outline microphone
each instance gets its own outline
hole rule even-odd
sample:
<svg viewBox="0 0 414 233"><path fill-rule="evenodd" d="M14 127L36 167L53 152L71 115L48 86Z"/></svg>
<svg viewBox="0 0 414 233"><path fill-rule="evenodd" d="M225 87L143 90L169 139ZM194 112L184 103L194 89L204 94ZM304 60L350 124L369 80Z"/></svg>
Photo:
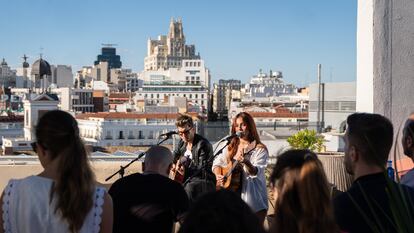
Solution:
<svg viewBox="0 0 414 233"><path fill-rule="evenodd" d="M159 137L164 137L162 136L171 137L172 135L179 134L175 131L169 131L169 132L159 135Z"/></svg>
<svg viewBox="0 0 414 233"><path fill-rule="evenodd" d="M243 132L241 131L237 131L237 132L231 135L229 135L221 139L220 142L222 142L228 140L228 141L234 138L235 137L239 137L239 138L243 136Z"/></svg>

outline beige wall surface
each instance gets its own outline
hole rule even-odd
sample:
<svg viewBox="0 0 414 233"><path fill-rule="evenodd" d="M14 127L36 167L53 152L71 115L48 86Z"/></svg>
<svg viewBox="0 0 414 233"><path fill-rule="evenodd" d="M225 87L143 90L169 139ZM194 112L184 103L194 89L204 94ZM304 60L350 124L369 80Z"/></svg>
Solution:
<svg viewBox="0 0 414 233"><path fill-rule="evenodd" d="M31 175L35 175L41 172L42 168L40 164L35 164L31 165L0 165L0 192L3 192L4 187L5 187L10 179L17 179L26 177ZM90 163L91 164L96 176L98 182L103 184L105 187L109 188L112 183L116 181L119 177L119 175L114 176L113 178L106 182L105 179L117 171L118 171L121 165L125 166L129 162L117 162L95 161ZM141 172L141 162L136 162L125 170L125 176L137 172Z"/></svg>

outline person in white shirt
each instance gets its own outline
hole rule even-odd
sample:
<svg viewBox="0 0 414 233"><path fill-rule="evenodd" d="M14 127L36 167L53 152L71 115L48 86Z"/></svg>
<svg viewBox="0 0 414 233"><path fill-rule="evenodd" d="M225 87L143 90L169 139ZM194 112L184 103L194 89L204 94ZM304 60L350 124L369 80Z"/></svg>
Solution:
<svg viewBox="0 0 414 233"><path fill-rule="evenodd" d="M232 170L231 175L231 181L236 185L230 184L232 190L241 194L241 198L246 202L257 216L263 225L268 207L268 196L266 184L265 171L268 160L268 151L265 145L261 143L256 127L255 123L251 115L245 112L241 112L234 117L230 134L236 134L236 132L241 132L241 137L234 137L227 148L219 155L215 159L213 163L212 169L216 177L217 183L217 187L223 186L229 177L225 176L229 173L222 174L223 168L227 168L227 170Z"/></svg>
<svg viewBox="0 0 414 233"><path fill-rule="evenodd" d="M0 213L0 233L10 233L23 232L27 233L48 232L84 232L107 233L112 232L112 223L113 219L112 200L103 187L96 186L94 175L88 161L88 154L80 137L77 122L70 114L59 110L54 110L46 113L40 118L35 130L36 142L32 143L33 150L37 153L40 163L44 169L40 174L20 179L11 179L3 192L0 202L2 207Z"/></svg>

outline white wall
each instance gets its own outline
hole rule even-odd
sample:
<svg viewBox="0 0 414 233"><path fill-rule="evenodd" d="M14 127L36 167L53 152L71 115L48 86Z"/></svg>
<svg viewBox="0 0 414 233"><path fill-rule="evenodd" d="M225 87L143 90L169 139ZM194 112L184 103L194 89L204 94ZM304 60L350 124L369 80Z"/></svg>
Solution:
<svg viewBox="0 0 414 233"><path fill-rule="evenodd" d="M393 122L395 135L410 113L414 111L414 98L412 98L414 87L414 52L414 1L410 0L358 0L357 67L357 110L379 113L389 118ZM398 143L400 139L396 139Z"/></svg>
<svg viewBox="0 0 414 233"><path fill-rule="evenodd" d="M357 28L357 77L356 90L357 94L356 101L356 112L373 112L373 66L374 62L373 53L373 0L359 0L358 3Z"/></svg>

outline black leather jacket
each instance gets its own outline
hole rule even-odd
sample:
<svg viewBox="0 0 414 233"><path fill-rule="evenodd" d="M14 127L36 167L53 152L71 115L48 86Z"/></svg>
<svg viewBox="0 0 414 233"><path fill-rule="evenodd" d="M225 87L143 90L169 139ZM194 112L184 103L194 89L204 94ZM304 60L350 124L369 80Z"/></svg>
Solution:
<svg viewBox="0 0 414 233"><path fill-rule="evenodd" d="M203 167L213 155L213 149L211 144L208 140L201 136L197 134L194 135L193 145L191 151L193 157L192 161L186 169L184 178L185 180L190 176L197 172L199 173L195 177L202 178L200 179L205 179L205 177L215 183L215 177L212 171L212 160L207 166ZM187 142L186 144L181 138L178 144L173 153L174 157L174 163L182 156L183 156L186 150ZM203 169L202 172L198 170Z"/></svg>

